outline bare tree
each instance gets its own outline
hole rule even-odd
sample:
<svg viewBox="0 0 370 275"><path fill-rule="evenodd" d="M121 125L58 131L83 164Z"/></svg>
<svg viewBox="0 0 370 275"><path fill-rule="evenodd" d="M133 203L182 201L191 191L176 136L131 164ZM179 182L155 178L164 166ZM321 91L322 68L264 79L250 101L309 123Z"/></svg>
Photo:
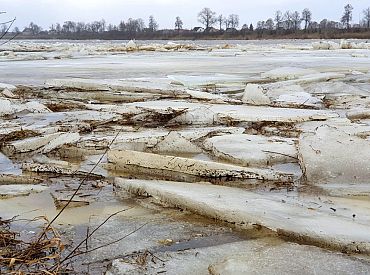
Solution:
<svg viewBox="0 0 370 275"><path fill-rule="evenodd" d="M256 29L259 34L263 34L263 32L266 28L265 21L258 21L257 24Z"/></svg>
<svg viewBox="0 0 370 275"><path fill-rule="evenodd" d="M122 32L126 30L126 25L124 21L123 20L121 21L120 22L118 26L118 30Z"/></svg>
<svg viewBox="0 0 370 275"><path fill-rule="evenodd" d="M203 24L206 28L207 29L215 24L217 20L216 15L216 13L212 11L212 10L208 8L204 8L200 13L199 11L198 17L198 21Z"/></svg>
<svg viewBox="0 0 370 275"><path fill-rule="evenodd" d="M64 22L64 23L62 27L62 31L65 33L72 33L76 32L76 23L71 21L68 21Z"/></svg>
<svg viewBox="0 0 370 275"><path fill-rule="evenodd" d="M183 27L183 22L179 16L176 17L175 25L175 29L178 31L180 31Z"/></svg>
<svg viewBox="0 0 370 275"><path fill-rule="evenodd" d="M55 28L56 33L59 34L61 33L62 29L61 25L59 24L61 23L56 23Z"/></svg>
<svg viewBox="0 0 370 275"><path fill-rule="evenodd" d="M272 18L270 18L265 22L265 26L267 30L272 31L274 28L274 22Z"/></svg>
<svg viewBox="0 0 370 275"><path fill-rule="evenodd" d="M86 24L83 22L78 22L76 25L76 32L79 33L86 31Z"/></svg>
<svg viewBox="0 0 370 275"><path fill-rule="evenodd" d="M222 28L223 23L224 25L224 20L225 20L223 15L222 14L217 17L217 21L219 24L219 29L221 32Z"/></svg>
<svg viewBox="0 0 370 275"><path fill-rule="evenodd" d="M285 29L289 30L293 28L292 13L290 11L286 11L283 17L283 22L285 25Z"/></svg>
<svg viewBox="0 0 370 275"><path fill-rule="evenodd" d="M32 22L28 25L30 26L28 27L32 34L35 35L39 34L42 30L42 28L36 24Z"/></svg>
<svg viewBox="0 0 370 275"><path fill-rule="evenodd" d="M239 25L239 16L235 14L230 14L232 15L229 15L228 19L229 23L229 27L232 28L237 28Z"/></svg>
<svg viewBox="0 0 370 275"><path fill-rule="evenodd" d="M277 30L281 28L282 26L283 20L283 16L281 11L277 11L275 12L275 16L274 20L276 24L276 28Z"/></svg>
<svg viewBox="0 0 370 275"><path fill-rule="evenodd" d="M367 28L369 29L370 27L370 7L368 8L364 10L363 9L364 19L365 23Z"/></svg>
<svg viewBox="0 0 370 275"><path fill-rule="evenodd" d="M351 4L347 4L344 8L344 13L341 19L341 21L346 27L348 30L350 27L350 23L352 20L352 16L353 8Z"/></svg>
<svg viewBox="0 0 370 275"><path fill-rule="evenodd" d="M302 12L302 18L301 18L305 23L305 29L304 27L305 31L306 31L312 19L312 12L307 8L305 8Z"/></svg>
<svg viewBox="0 0 370 275"><path fill-rule="evenodd" d="M294 11L296 12L291 13L291 18L294 31L295 30L299 30L301 27L301 17L299 12L298 11Z"/></svg>
<svg viewBox="0 0 370 275"><path fill-rule="evenodd" d="M154 32L158 30L158 25L152 14L149 18L149 22L148 27L151 32Z"/></svg>
<svg viewBox="0 0 370 275"><path fill-rule="evenodd" d="M143 19L140 18L136 19L129 18L126 24L125 25L125 31L129 33L130 38L134 38L135 34L143 31L145 27L145 23L144 23Z"/></svg>

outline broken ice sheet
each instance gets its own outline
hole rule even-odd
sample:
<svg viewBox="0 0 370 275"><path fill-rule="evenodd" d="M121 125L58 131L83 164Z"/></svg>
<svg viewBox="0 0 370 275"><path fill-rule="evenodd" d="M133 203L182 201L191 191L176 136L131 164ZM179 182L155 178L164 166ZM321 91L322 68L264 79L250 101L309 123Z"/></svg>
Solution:
<svg viewBox="0 0 370 275"><path fill-rule="evenodd" d="M19 165L13 163L10 159L0 152L0 174L5 174L20 175L22 174L22 170L20 169Z"/></svg>
<svg viewBox="0 0 370 275"><path fill-rule="evenodd" d="M294 140L280 137L267 137L255 135L245 135L226 135L213 137L205 141L205 147L213 152L214 155L228 161L245 166L269 166L275 164L283 163L298 162L297 152Z"/></svg>

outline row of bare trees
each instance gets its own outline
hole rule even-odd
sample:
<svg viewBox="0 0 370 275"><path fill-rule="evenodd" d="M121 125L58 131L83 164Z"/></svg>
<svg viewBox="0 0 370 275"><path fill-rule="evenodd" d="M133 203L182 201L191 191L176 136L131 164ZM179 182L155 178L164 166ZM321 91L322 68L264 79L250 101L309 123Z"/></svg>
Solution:
<svg viewBox="0 0 370 275"><path fill-rule="evenodd" d="M239 16L236 14L232 14L228 16L221 15L223 14L218 15L213 11L209 8L204 8L203 10L198 13L198 21L202 24L204 25L206 30L212 27L217 23L218 23L219 29L222 30L222 27L225 26L225 29L232 28L237 28L239 25Z"/></svg>
<svg viewBox="0 0 370 275"><path fill-rule="evenodd" d="M333 21L326 19L324 19L318 22L312 20L312 13L307 7L300 13L297 11L287 11L284 13L280 11L275 12L274 18L270 18L265 21L259 21L256 28L258 32L265 31L297 31L302 29L302 22L304 31L316 31L338 29L350 29L352 20L353 9L352 5L348 4L344 7L344 11L340 21ZM366 8L368 9L363 10L363 18L361 23L353 25L356 27L359 28L370 28L370 8ZM247 24L242 27L247 29Z"/></svg>
<svg viewBox="0 0 370 275"><path fill-rule="evenodd" d="M273 18L269 18L265 21L258 21L256 26L244 24L241 29L250 32L255 30L259 33L266 32L295 32L302 29L306 32L314 32L323 30L340 29L350 29L353 15L353 9L352 5L348 4L344 7L344 11L340 21L337 22L324 19L318 22L312 20L313 16L311 10L307 8L300 12L296 11L285 11L287 12L276 11ZM109 24L103 19L89 23L79 22L67 21L62 24L58 23L52 25L45 33L50 34L66 34L64 35L88 33L97 34L107 32L122 32L133 36L138 33L153 33L159 30L159 26L153 15L150 15L147 26L142 18L137 19L129 18L126 22L122 21L117 25ZM219 29L219 31L232 29L234 31L239 27L240 21L238 14L231 14L227 16L220 14L218 15L209 8L204 8L198 14L198 21L204 26L205 32L211 31L214 26ZM362 22L353 26L370 29L370 7L363 11L363 17ZM41 27L32 21L26 29L30 34L35 35L39 34L43 31ZM183 22L181 18L177 16L174 25L175 29L179 32L183 29ZM2 33L7 31L8 25L2 23L1 28ZM18 28L14 28L13 33L20 33Z"/></svg>

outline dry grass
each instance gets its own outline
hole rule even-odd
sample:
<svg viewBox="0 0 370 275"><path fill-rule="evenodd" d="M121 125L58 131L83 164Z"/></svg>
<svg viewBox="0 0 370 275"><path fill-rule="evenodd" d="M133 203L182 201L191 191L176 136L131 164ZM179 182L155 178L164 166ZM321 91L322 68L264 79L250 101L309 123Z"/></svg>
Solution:
<svg viewBox="0 0 370 275"><path fill-rule="evenodd" d="M33 238L29 240L22 238L21 234L11 229L15 218L8 220L0 220L0 274L17 274L21 275L52 274L60 274L62 271L59 264L64 247L59 234L54 228L45 226L50 222L44 217L39 217L29 222L40 222L44 221L45 225L39 228L39 232L35 234ZM53 266L58 267L51 272L47 271Z"/></svg>

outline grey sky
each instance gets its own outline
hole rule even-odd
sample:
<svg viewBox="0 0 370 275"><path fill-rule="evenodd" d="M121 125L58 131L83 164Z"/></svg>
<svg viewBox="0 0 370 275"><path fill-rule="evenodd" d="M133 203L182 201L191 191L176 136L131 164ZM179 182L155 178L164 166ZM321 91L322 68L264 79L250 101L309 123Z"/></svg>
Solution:
<svg viewBox="0 0 370 275"><path fill-rule="evenodd" d="M7 15L2 15L3 18L17 17L17 21L16 25L21 28L29 24L31 21L40 25L44 28L48 28L53 23L59 22L62 23L67 20L87 22L103 18L109 23L118 24L121 19L126 20L130 17L135 18L142 17L147 24L149 15L154 15L161 28L173 28L175 17L180 16L184 23L184 28L189 28L200 25L197 21L197 13L204 7L209 7L219 14L227 15L232 13L239 14L241 25L245 23L252 23L272 17L276 10L296 10L300 11L307 7L311 9L313 13L314 20L325 18L333 20L339 20L343 11L344 4L350 3L354 6L353 21L358 22L362 10L370 6L370 0L354 0L350 1L334 0L248 0L139 0L0 0L0 9L8 12Z"/></svg>

